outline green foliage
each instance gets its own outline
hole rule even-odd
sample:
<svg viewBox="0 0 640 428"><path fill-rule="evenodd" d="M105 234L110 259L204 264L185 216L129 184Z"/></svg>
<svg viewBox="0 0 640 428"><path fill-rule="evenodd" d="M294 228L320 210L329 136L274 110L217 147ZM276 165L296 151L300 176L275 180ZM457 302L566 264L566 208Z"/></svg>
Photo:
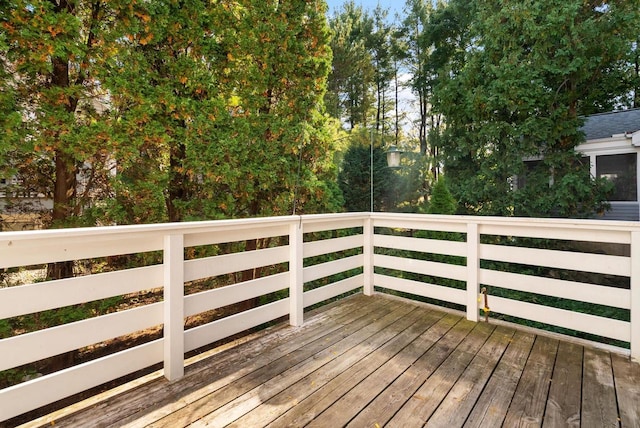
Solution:
<svg viewBox="0 0 640 428"><path fill-rule="evenodd" d="M372 58L367 45L367 38L373 31L373 19L360 6L356 6L352 0L343 5L343 9L329 19L329 25L331 32L330 46L333 53L332 70L328 78L328 89L325 99L328 112L335 118L345 119L352 129L359 124L366 124L370 111L373 106L374 98L371 91L375 72Z"/></svg>
<svg viewBox="0 0 640 428"><path fill-rule="evenodd" d="M579 130L582 115L610 108L629 88L621 86L626 68L624 57L629 48L631 38L637 36L631 23L638 20L639 8L626 1L608 2L606 7L594 7L578 0L563 2L542 1L536 2L520 1L504 4L480 0L473 2L453 1L437 15L436 23L450 21L446 16L459 16L455 38L434 39L434 55L440 66L435 102L437 110L445 115L448 125L442 139L442 153L452 192L461 203L464 212L500 215L519 213L528 215L587 216L602 208L603 187L573 165L574 149L582 140ZM544 175L553 184L535 188L532 181L530 191L512 187L512 176L524 174L523 158L544 155L544 161L538 165L539 187ZM536 198L531 198L531 192L537 192Z"/></svg>
<svg viewBox="0 0 640 428"><path fill-rule="evenodd" d="M355 142L345 153L342 167L338 179L339 185L345 200L345 210L352 212L369 212L371 207L371 146ZM387 166L386 155L380 147L373 147L373 197L374 211L393 211L399 200L398 187L399 180L397 175Z"/></svg>
<svg viewBox="0 0 640 428"><path fill-rule="evenodd" d="M12 329L11 325L7 319L1 319L0 322L0 339L2 339L10 337L12 333Z"/></svg>
<svg viewBox="0 0 640 428"><path fill-rule="evenodd" d="M50 196L55 204L51 218L57 226L65 226L67 217L79 215L82 205L89 205L89 200L99 195L98 186L106 181L106 161L110 131L104 109L105 92L102 83L112 70L105 61L116 49L118 37L113 17L120 13L123 2L69 2L65 0L54 2L41 0L29 1L16 0L2 3L3 40L0 44L0 57L3 64L3 71L0 77L0 107L4 130L0 144L0 168L5 176L15 176L29 185L28 190ZM75 176L84 169L88 178L80 185ZM34 168L36 163L49 164L44 168Z"/></svg>
<svg viewBox="0 0 640 428"><path fill-rule="evenodd" d="M434 120L431 102L436 75L434 65L435 63L431 57L433 49L430 41L426 41L434 27L429 21L433 13L433 2L425 0L407 0L405 4L405 16L401 27L407 51L403 52L403 61L411 74L410 86L417 99L419 108L418 131L418 137L420 144L420 154L428 154L428 136L438 131L438 120ZM430 155L435 156L437 146L431 145Z"/></svg>
<svg viewBox="0 0 640 428"><path fill-rule="evenodd" d="M0 177L16 176L29 191L54 198L53 222L56 226L134 223L289 214L295 202L298 212L332 211L341 205L333 159L333 143L326 126L323 102L331 56L325 6L316 2L288 2L245 0L231 4L193 0L175 3L156 0L147 2L31 1L14 0L2 3L0 46L0 123L4 130L0 140Z"/></svg>
<svg viewBox="0 0 640 428"><path fill-rule="evenodd" d="M110 298L82 304L64 307L45 311L38 313L26 315L0 321L0 338L9 337L13 335L15 331L30 332L78 321L106 314L112 312L123 300L122 295Z"/></svg>
<svg viewBox="0 0 640 428"><path fill-rule="evenodd" d="M445 181L444 177L441 176L436 183L433 188L429 205L428 213L433 214L443 214L450 215L455 214L457 208L457 204L449 190Z"/></svg>

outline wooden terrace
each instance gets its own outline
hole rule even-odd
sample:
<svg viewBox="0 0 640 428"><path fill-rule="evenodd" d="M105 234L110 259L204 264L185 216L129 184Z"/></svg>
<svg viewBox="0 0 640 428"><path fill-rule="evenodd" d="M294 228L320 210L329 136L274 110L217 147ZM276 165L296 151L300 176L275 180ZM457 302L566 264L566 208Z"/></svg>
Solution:
<svg viewBox="0 0 640 428"><path fill-rule="evenodd" d="M466 320L463 313L445 312L427 305L376 294L370 297L358 294L307 313L302 328L281 323L249 338L198 356L186 366L184 377L171 383L162 376L162 371L27 424L31 426L147 426L180 427L184 426L283 427L383 427L466 427L529 426L640 427L640 366L623 356L574 341L565 341L491 321L477 323Z"/></svg>
<svg viewBox="0 0 640 428"><path fill-rule="evenodd" d="M640 224L636 222L443 216L389 213L347 213L196 222L0 233L0 268L15 272L58 262L82 263L128 254L149 254L140 265L114 265L108 269L64 279L0 286L0 323L13 328L0 339L0 375L14 375L15 381L0 388L0 426L13 426L25 420L32 426L284 426L359 427L392 426L607 426L640 427L640 247ZM132 304L114 311L91 313L80 319L21 329L19 321L37 318L39 314L116 297ZM39 362L156 329L163 335L99 356L39 371ZM42 418L34 419L62 401L126 377L134 381ZM236 336L273 322L280 323L232 343ZM216 312L219 316L194 326L184 321ZM543 334L499 321L507 320L546 329ZM161 290L162 300L137 300L151 290ZM225 341L226 346L186 358ZM140 373L162 366L162 370L143 377ZM200 281L209 285L203 289L191 287ZM445 312L451 306L464 312ZM550 335L557 330L568 336ZM252 299L251 307L240 304Z"/></svg>

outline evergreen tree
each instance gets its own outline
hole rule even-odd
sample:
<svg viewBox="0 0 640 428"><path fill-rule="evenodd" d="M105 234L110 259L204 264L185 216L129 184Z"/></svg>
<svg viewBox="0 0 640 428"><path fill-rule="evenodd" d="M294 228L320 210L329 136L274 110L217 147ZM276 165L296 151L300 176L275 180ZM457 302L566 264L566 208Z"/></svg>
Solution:
<svg viewBox="0 0 640 428"><path fill-rule="evenodd" d="M225 136L218 144L211 144L199 152L200 159L212 167L209 175L203 178L202 199L212 200L226 217L290 214L293 209L295 195L298 212L331 210L333 190L327 183L335 180L335 170L332 165L332 143L327 134L323 102L330 65L329 33L323 3L310 0L293 2L246 0L236 7L225 8L216 27L224 29L221 35L224 60L221 76L221 89L230 113L219 125Z"/></svg>
<svg viewBox="0 0 640 428"><path fill-rule="evenodd" d="M399 201L399 195L402 189L398 179L393 170L387 166L386 153L380 146L380 142L374 140L373 157L373 190L371 187L371 136L366 129L359 128L353 131L351 144L345 153L338 179L339 186L344 196L345 210L351 212L367 212L371 210L371 197L373 192L373 211L394 211Z"/></svg>
<svg viewBox="0 0 640 428"><path fill-rule="evenodd" d="M4 147L5 157L0 166L6 175L18 176L31 189L30 183L45 184L46 189L36 190L53 198L52 223L57 226L76 225L83 208L90 205L90 200L100 197L100 184L104 183L109 161L108 156L111 131L106 92L103 85L110 75L109 59L118 48L119 34L114 16L121 16L129 11L124 2L55 1L43 0L26 1L14 0L2 3L2 36L0 56L3 62L1 107L10 111L3 114L5 125L0 148ZM32 166L47 164L53 167L36 168Z"/></svg>
<svg viewBox="0 0 640 428"><path fill-rule="evenodd" d="M0 61L4 62L0 79L0 120L5 129L0 142L2 177L21 177L22 183L54 198L54 226L103 222L130 223L291 213L296 197L298 210L312 212L331 210L341 201L335 183L336 168L332 163L332 141L325 127L323 99L330 64L329 35L325 17L326 5L316 1L284 2L272 1L210 2L191 0L178 3L159 0L145 2L13 1L1 5Z"/></svg>
<svg viewBox="0 0 640 428"><path fill-rule="evenodd" d="M433 188L429 205L428 213L433 214L443 214L450 215L455 214L457 208L457 204L454 198L450 192L443 176L441 176L436 182Z"/></svg>
<svg viewBox="0 0 640 428"><path fill-rule="evenodd" d="M472 23L457 34L471 43L466 47L458 43L448 47L447 63L441 68L437 89L436 108L446 116L448 126L443 145L445 167L454 193L468 212L501 215L522 214L544 216L583 216L602 208L603 186L589 177L588 168L582 168L574 150L583 138L580 133L581 115L611 108L617 98L627 92L619 84L632 23L638 20L638 2L612 1L602 5L588 4L578 0L560 3L549 1L519 1L506 4L477 0L473 6L461 9L458 1L449 4L468 13L458 20ZM528 181L529 190L512 188L511 176L524 174L524 157L541 156L545 159L537 165L539 182Z"/></svg>
<svg viewBox="0 0 640 428"><path fill-rule="evenodd" d="M166 221L179 221L194 217L190 209L193 201L199 199L199 188L210 167L200 162L200 151L225 136L218 131L216 117L226 115L226 101L220 97L218 67L212 66L221 60L219 39L214 38L217 9L200 0L187 0L178 4L170 2L149 2L136 4L134 17L122 23L127 30L123 46L115 60L118 66L117 77L108 82L111 95L112 107L118 118L114 126L117 132L113 154L116 160L117 173L114 179L114 198L109 201L104 214L112 221L119 223L132 223Z"/></svg>
<svg viewBox="0 0 640 428"><path fill-rule="evenodd" d="M420 153L427 154L428 147L427 142L431 112L431 102L434 73L431 69L432 63L429 57L432 50L432 42L427 37L427 31L429 27L429 20L432 10L432 3L425 0L408 0L405 5L405 16L402 26L405 36L407 49L406 60L408 68L412 75L410 83L412 91L416 95L418 103L418 137L420 144ZM435 157L435 146L430 155Z"/></svg>
<svg viewBox="0 0 640 428"><path fill-rule="evenodd" d="M345 120L351 130L357 125L366 126L375 100L372 93L375 71L368 43L369 38L373 30L373 18L360 6L356 6L352 0L343 4L343 9L336 13L329 21L331 32L330 46L333 53L332 68L328 81L328 90L325 98L328 110L333 117Z"/></svg>

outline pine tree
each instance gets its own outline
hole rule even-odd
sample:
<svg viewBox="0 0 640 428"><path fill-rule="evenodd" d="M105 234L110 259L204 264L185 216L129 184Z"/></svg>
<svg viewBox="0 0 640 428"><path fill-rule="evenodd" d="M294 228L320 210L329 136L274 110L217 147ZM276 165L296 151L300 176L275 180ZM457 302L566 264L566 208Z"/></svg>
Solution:
<svg viewBox="0 0 640 428"><path fill-rule="evenodd" d="M455 214L457 208L457 204L454 198L450 192L443 176L441 176L434 185L432 192L428 210L428 213L433 214L443 214L450 215Z"/></svg>

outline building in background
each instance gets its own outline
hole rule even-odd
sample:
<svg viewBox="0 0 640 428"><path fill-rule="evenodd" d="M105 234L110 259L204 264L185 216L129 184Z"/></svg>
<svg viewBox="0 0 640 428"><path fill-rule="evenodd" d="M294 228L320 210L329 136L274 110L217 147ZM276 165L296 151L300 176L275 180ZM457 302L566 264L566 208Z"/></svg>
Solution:
<svg viewBox="0 0 640 428"><path fill-rule="evenodd" d="M595 177L605 177L613 181L615 188L614 194L610 201L611 208L604 214L603 219L640 221L640 213L639 193L640 185L640 163L638 158L640 151L640 109L632 109L588 116L582 129L586 137L586 142L578 146L577 150L590 160L591 174Z"/></svg>

